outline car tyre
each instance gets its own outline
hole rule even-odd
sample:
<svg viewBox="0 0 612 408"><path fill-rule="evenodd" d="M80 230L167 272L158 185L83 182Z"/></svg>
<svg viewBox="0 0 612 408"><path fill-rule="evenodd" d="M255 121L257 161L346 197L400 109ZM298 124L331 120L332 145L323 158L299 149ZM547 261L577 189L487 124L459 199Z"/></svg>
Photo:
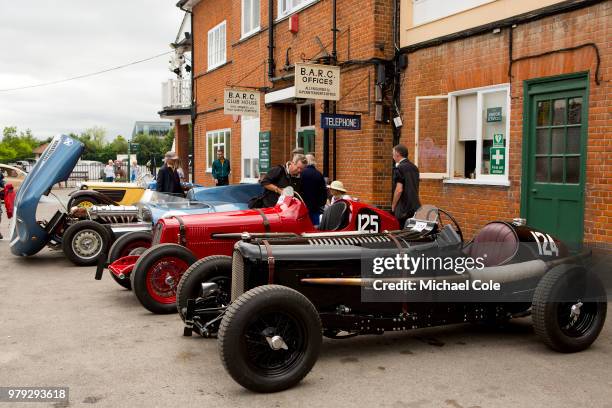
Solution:
<svg viewBox="0 0 612 408"><path fill-rule="evenodd" d="M218 335L218 344L222 363L232 378L245 388L257 392L277 392L291 387L297 384L310 372L318 357L322 341L322 331L320 318L314 305L302 294L290 288L276 285L263 285L250 290L238 297L227 309L222 320ZM270 321L275 322L273 326L267 326Z"/></svg>
<svg viewBox="0 0 612 408"><path fill-rule="evenodd" d="M124 256L133 255L140 255L147 249L151 247L152 236L150 232L142 231L133 231L119 237L110 248L107 260L109 264ZM124 278L125 279L120 279L111 272L109 271L112 278L121 286L131 291L131 283L130 279ZM139 250L143 251L139 253L134 252Z"/></svg>
<svg viewBox="0 0 612 408"><path fill-rule="evenodd" d="M132 289L143 306L152 313L161 314L176 313L176 287L185 271L198 260L189 249L177 244L161 244L147 249L138 259L130 275Z"/></svg>
<svg viewBox="0 0 612 408"><path fill-rule="evenodd" d="M219 307L230 304L231 289L232 259L230 256L218 255L214 255L199 260L189 267L189 268L183 275L177 287L177 309L180 316L183 321L185 320L183 309L187 307L187 300L199 298L202 295L201 284L207 282L213 282L218 285L220 291L211 307Z"/></svg>
<svg viewBox="0 0 612 408"><path fill-rule="evenodd" d="M107 252L112 242L112 234L106 227L99 223L88 220L82 220L68 227L62 237L62 247L63 251L69 260L75 264L81 266L86 266L95 265L100 257Z"/></svg>
<svg viewBox="0 0 612 408"><path fill-rule="evenodd" d="M532 308L532 316L535 332L542 341L553 350L566 353L582 351L587 348L596 340L604 325L607 311L607 301L604 287L598 276L582 267L570 265L560 265L547 273L538 284L535 291ZM572 307L577 307L577 316L572 311Z"/></svg>

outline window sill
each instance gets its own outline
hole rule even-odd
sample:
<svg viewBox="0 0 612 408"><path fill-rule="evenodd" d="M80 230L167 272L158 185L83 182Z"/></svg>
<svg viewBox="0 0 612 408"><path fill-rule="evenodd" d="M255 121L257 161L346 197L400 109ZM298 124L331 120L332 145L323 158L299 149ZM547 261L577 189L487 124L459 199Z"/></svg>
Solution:
<svg viewBox="0 0 612 408"><path fill-rule="evenodd" d="M241 36L239 40L236 42L232 44L232 46L236 45L248 40L249 39L264 31L261 27L258 27L258 28L252 31Z"/></svg>
<svg viewBox="0 0 612 408"><path fill-rule="evenodd" d="M259 182L259 179L253 178L243 178L238 182L241 184L255 184Z"/></svg>
<svg viewBox="0 0 612 408"><path fill-rule="evenodd" d="M443 182L445 184L450 184L473 185L492 186L505 187L509 187L511 184L509 180L494 180L472 179L465 179L458 178L454 179L444 179Z"/></svg>
<svg viewBox="0 0 612 408"><path fill-rule="evenodd" d="M207 69L206 74L210 73L219 69L231 63L231 60L230 60L218 65Z"/></svg>
<svg viewBox="0 0 612 408"><path fill-rule="evenodd" d="M277 24L287 19L292 15L296 13L300 12L322 1L320 0L314 0L301 6L284 15L280 16L275 20L275 24Z"/></svg>

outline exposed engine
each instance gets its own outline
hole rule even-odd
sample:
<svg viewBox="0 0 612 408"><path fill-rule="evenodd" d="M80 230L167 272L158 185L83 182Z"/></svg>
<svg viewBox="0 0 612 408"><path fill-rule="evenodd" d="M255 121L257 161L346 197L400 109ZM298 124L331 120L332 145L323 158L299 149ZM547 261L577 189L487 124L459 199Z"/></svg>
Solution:
<svg viewBox="0 0 612 408"><path fill-rule="evenodd" d="M120 206L104 205L102 206L94 206L90 208L76 207L71 208L70 212L71 216L80 219L89 219L98 221L102 223L114 224L138 222L139 214L139 208L136 206Z"/></svg>

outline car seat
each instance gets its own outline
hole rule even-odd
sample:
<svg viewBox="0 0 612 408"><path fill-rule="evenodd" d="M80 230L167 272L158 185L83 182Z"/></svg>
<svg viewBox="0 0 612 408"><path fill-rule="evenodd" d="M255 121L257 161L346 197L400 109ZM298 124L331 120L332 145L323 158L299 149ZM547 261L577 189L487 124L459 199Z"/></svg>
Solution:
<svg viewBox="0 0 612 408"><path fill-rule="evenodd" d="M322 216L321 221L319 226L319 230L326 231L336 231L344 229L348 225L350 212L349 208L349 204L345 201L339 201L326 208Z"/></svg>
<svg viewBox="0 0 612 408"><path fill-rule="evenodd" d="M483 258L484 265L488 267L491 266L503 265L512 259L519 249L519 239L514 229L508 224L504 222L492 222L484 226L469 244L464 249L464 253L473 258Z"/></svg>

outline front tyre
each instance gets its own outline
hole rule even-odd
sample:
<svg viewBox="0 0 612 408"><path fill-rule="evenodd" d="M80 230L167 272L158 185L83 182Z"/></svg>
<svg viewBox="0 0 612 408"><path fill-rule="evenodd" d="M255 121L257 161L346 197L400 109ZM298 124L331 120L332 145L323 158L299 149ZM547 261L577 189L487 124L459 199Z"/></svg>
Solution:
<svg viewBox="0 0 612 408"><path fill-rule="evenodd" d="M210 308L225 306L230 303L231 293L231 276L232 258L228 256L218 255L214 255L199 260L189 267L180 280L177 290L177 310L183 322L186 318L182 310L187 307L187 301L190 299L196 299L202 295L202 288L201 284L207 282L212 282L217 284L219 289L214 299L210 299Z"/></svg>
<svg viewBox="0 0 612 408"><path fill-rule="evenodd" d="M176 244L161 244L148 249L139 258L130 276L132 289L143 306L152 313L163 314L176 313L176 292L178 283L185 272L197 259L191 251L184 247Z"/></svg>
<svg viewBox="0 0 612 408"><path fill-rule="evenodd" d="M95 265L102 254L106 253L112 241L112 233L102 225L96 222L88 220L84 220L76 223L67 228L62 238L62 247L63 251L69 260L75 264L81 266Z"/></svg>
<svg viewBox="0 0 612 408"><path fill-rule="evenodd" d="M109 252L108 259L109 264L122 257L134 254L138 250L147 249L151 247L152 238L150 232L142 231L135 231L123 235L117 239L111 247ZM130 279L124 278L125 279L120 279L111 272L110 275L119 285L131 291L131 283Z"/></svg>
<svg viewBox="0 0 612 408"><path fill-rule="evenodd" d="M582 351L587 348L596 340L604 325L607 311L607 301L604 287L597 275L581 267L566 265L561 265L548 272L540 281L535 291L532 308L532 315L535 332L545 344L554 350L566 353Z"/></svg>
<svg viewBox="0 0 612 408"><path fill-rule="evenodd" d="M304 296L291 288L275 285L263 285L250 290L239 297L229 306L223 317L218 334L218 342L222 363L233 379L245 388L257 392L276 392L292 387L298 383L310 372L318 357L322 341L320 318L314 305Z"/></svg>

